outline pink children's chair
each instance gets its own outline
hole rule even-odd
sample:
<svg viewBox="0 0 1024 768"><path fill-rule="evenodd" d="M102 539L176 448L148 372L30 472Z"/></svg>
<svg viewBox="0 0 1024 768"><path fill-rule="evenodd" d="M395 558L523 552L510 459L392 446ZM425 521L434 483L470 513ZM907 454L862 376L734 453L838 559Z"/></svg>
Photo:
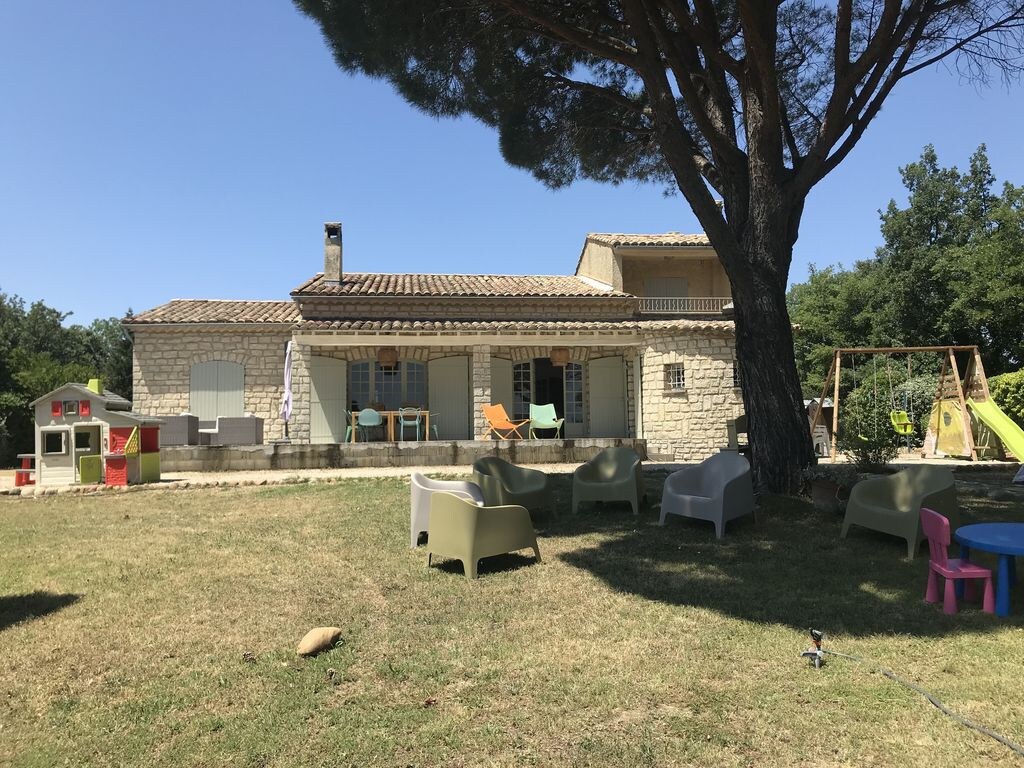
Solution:
<svg viewBox="0 0 1024 768"><path fill-rule="evenodd" d="M928 508L920 508L920 517L922 530L928 541L930 553L929 571L925 597L927 603L939 603L938 577L942 576L945 580L943 606L944 614L956 614L958 609L955 588L955 580L966 580L964 596L968 600L974 599L974 579L984 580L983 611L992 614L995 607L993 584L991 570L976 565L966 560L948 558L947 549L950 543L950 528L948 518Z"/></svg>

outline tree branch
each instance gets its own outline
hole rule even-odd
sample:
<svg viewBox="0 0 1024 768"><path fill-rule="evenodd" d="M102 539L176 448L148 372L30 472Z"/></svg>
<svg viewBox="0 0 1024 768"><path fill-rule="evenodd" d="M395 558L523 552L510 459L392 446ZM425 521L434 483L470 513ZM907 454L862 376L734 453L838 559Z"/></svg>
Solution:
<svg viewBox="0 0 1024 768"><path fill-rule="evenodd" d="M522 0L495 0L500 4L518 15L529 20L556 37L560 41L571 44L581 49L631 68L636 66L636 48L628 43L562 22L545 13L538 11Z"/></svg>

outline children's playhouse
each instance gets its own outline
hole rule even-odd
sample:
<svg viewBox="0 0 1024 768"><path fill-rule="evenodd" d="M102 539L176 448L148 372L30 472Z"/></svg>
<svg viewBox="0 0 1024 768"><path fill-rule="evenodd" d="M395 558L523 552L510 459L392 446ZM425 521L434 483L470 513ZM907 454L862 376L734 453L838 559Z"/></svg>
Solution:
<svg viewBox="0 0 1024 768"><path fill-rule="evenodd" d="M130 402L117 394L103 390L100 380L92 379L88 385L69 383L33 401L35 424L35 482L41 485L100 484L115 486L160 481L159 431L161 420L132 412Z"/></svg>

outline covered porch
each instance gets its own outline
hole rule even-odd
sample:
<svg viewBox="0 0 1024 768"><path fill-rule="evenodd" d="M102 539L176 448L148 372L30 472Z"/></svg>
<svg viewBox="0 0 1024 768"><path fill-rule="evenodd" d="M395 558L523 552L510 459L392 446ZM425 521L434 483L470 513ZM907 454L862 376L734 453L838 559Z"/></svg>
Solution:
<svg viewBox="0 0 1024 768"><path fill-rule="evenodd" d="M558 417L565 420L560 438L568 442L582 438L616 440L636 437L639 420L640 338L633 325L600 323L572 323L576 328L552 333L526 328L530 323L510 323L500 332L343 332L337 329L299 330L293 335L293 416L290 439L317 445L361 441L367 436L350 429L354 414L366 408L393 414L400 408L418 408L425 416L418 436L423 442L489 440L493 437L483 407L500 403L513 421L530 418L530 405L553 405ZM390 442L416 441L416 429L391 427L371 436ZM552 430L537 434L540 438L555 439Z"/></svg>

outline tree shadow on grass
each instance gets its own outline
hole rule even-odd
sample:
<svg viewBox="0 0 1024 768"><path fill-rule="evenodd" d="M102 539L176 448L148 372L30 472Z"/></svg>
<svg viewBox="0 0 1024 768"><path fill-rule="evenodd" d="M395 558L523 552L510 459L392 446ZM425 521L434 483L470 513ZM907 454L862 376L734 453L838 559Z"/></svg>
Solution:
<svg viewBox="0 0 1024 768"><path fill-rule="evenodd" d="M600 544L560 555L566 563L593 573L616 590L672 605L702 607L748 621L783 624L802 631L812 626L853 636L892 633L933 636L974 631L989 631L1009 625L1021 626L1022 590L1015 590L1010 617L999 619L981 612L977 603L961 603L959 615L945 617L940 607L923 603L928 561L925 547L913 561L906 560L903 540L854 527L846 541L839 540L842 515L815 510L807 501L786 497L765 497L761 502L756 523L750 517L728 523L724 540L718 541L711 523L672 517L660 528L648 509L630 529L614 532ZM1018 519L1022 512L986 499L961 499L965 521Z"/></svg>
<svg viewBox="0 0 1024 768"><path fill-rule="evenodd" d="M0 631L27 620L39 618L62 609L77 602L82 596L75 594L58 594L40 591L17 595L0 596Z"/></svg>

